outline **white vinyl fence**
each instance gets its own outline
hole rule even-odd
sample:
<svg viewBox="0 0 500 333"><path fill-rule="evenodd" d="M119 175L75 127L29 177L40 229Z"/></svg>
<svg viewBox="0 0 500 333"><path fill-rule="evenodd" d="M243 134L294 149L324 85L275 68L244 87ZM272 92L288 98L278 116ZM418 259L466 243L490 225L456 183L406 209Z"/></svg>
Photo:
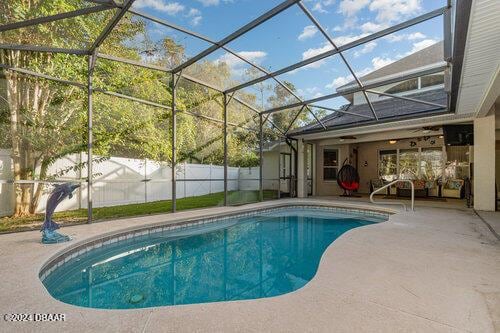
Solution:
<svg viewBox="0 0 500 333"><path fill-rule="evenodd" d="M93 207L98 207L150 202L154 201L171 199L171 168L165 164L149 160L113 157L93 165L94 180L93 191ZM177 198L193 197L224 191L224 170L223 166L197 164L180 164L177 168ZM58 160L51 167L48 174L58 174L63 171L56 179L70 182L80 180L86 177L87 172L86 168L73 167L86 160L86 154L73 154ZM228 167L228 191L249 190L259 190L259 167L248 168ZM0 183L0 217L12 214L14 206L14 184ZM86 208L87 202L86 184L82 183L80 189L76 190L72 199L65 200L58 207L58 211ZM9 150L0 150L0 180L12 180L12 165ZM37 212L43 212L48 195L51 189L49 184L37 208Z"/></svg>

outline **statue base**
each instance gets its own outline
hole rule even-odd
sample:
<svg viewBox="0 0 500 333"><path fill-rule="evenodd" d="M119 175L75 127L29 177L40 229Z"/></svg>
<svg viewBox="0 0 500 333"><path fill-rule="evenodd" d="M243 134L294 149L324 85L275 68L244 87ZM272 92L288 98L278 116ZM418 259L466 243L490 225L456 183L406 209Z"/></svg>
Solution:
<svg viewBox="0 0 500 333"><path fill-rule="evenodd" d="M52 244L66 242L71 240L70 236L60 234L54 230L53 231L47 230L43 230L42 233L42 243L45 244Z"/></svg>

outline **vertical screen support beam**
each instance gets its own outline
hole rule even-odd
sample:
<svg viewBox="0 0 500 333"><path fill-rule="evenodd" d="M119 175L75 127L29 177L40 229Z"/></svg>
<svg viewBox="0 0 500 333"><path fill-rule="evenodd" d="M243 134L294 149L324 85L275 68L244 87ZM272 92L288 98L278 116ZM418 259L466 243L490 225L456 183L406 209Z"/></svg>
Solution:
<svg viewBox="0 0 500 333"><path fill-rule="evenodd" d="M263 115L259 113L259 201L264 201L263 190Z"/></svg>
<svg viewBox="0 0 500 333"><path fill-rule="evenodd" d="M223 138L224 160L224 206L228 206L228 160L227 137L227 113L228 97L226 93L223 93L223 119L224 123L223 130Z"/></svg>
<svg viewBox="0 0 500 333"><path fill-rule="evenodd" d="M452 20L452 4L451 0L448 0L446 8L443 15L443 32L444 38L443 53L444 59L447 63L448 67L445 71L445 90L447 93L447 106L450 111L451 108L451 84L446 84L446 82L452 83L450 77L454 60L453 57L453 43Z"/></svg>
<svg viewBox="0 0 500 333"><path fill-rule="evenodd" d="M172 112L171 117L171 135L172 147L171 166L172 190L172 212L175 213L177 209L176 204L177 197L176 192L176 184L177 175L176 171L177 163L177 146L176 148L177 140L177 134L176 127L177 123L176 97L176 87L177 83L175 79L175 74L172 73L170 85L171 89L171 108Z"/></svg>
<svg viewBox="0 0 500 333"><path fill-rule="evenodd" d="M453 48L452 41L453 36L452 35L452 12L451 3L446 9L444 12L443 19L444 44L444 59L447 63L452 61L452 52Z"/></svg>
<svg viewBox="0 0 500 333"><path fill-rule="evenodd" d="M95 52L88 56L87 88L87 158L87 222L88 224L92 223L93 207L92 193L93 183L93 120L93 101L92 97L93 91L93 76L95 65L96 60L96 56Z"/></svg>
<svg viewBox="0 0 500 333"><path fill-rule="evenodd" d="M278 189L277 194L277 198L280 199L281 197L281 145L282 139L281 137L278 141L278 182L277 187Z"/></svg>

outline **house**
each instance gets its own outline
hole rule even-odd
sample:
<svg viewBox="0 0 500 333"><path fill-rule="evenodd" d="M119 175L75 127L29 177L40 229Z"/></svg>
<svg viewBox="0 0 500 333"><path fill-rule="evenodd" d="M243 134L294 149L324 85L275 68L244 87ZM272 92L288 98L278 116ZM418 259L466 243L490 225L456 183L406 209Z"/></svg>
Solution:
<svg viewBox="0 0 500 333"><path fill-rule="evenodd" d="M373 183L387 183L396 179L420 180L426 184L425 196L464 198L463 180L469 177L476 188L487 187L495 191L495 172L485 169L484 163L474 165L474 159L481 155L481 160L491 161L494 169L495 147L495 118L495 98L498 111L498 91L490 87L490 107L486 110L466 105L466 95L471 94L470 87L463 87L464 80L473 86L474 78L468 68L473 65L467 57L467 53L474 52L471 45L464 47L461 84L452 86L448 73L453 69L447 66L444 41L441 41L359 78L366 89L369 102L354 80L336 89L349 103L315 123L292 130L288 135L297 141L296 147L285 152L298 151L297 166L297 193L299 197L312 196L337 196L344 192L337 183L337 173L344 163L349 163L357 169L360 177L360 186L357 192L368 194L373 190ZM459 145L446 142L442 128L457 124L474 127L474 145L470 142ZM476 189L475 206L495 209L495 197L491 195L483 198ZM478 142L485 141L490 153L477 148ZM393 185L387 193L393 195L399 192ZM478 111L490 119L477 119ZM487 173L478 180L480 169ZM390 82L380 87L380 82Z"/></svg>

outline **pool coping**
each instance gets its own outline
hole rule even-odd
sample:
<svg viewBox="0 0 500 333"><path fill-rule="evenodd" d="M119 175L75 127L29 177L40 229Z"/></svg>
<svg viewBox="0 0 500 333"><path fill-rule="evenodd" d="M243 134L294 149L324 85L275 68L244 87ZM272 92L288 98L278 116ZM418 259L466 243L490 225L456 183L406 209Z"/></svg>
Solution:
<svg viewBox="0 0 500 333"><path fill-rule="evenodd" d="M128 227L94 236L74 242L56 252L43 263L39 270L39 279L43 282L47 276L55 270L69 261L88 252L101 247L134 238L162 232L175 231L191 227L212 223L222 222L228 219L251 216L256 214L274 211L286 208L309 208L328 209L336 212L347 213L355 213L370 216L379 216L387 218L384 222L388 220L390 215L397 213L397 211L393 209L377 206L369 206L361 204L345 204L337 202L335 203L298 201L294 201L288 202L278 202L261 207L249 208L244 206L240 209L230 211L190 217L181 217L177 219L143 224L136 226Z"/></svg>

